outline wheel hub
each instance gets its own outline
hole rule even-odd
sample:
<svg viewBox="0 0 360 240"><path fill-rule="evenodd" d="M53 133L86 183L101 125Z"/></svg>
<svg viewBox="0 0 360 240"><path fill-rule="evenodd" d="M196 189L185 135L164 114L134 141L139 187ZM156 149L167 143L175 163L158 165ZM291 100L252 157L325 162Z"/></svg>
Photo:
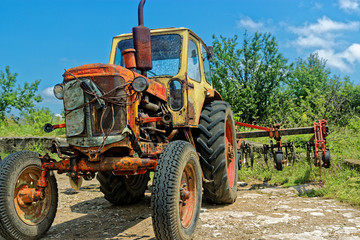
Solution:
<svg viewBox="0 0 360 240"><path fill-rule="evenodd" d="M231 162L235 156L234 155L233 147L232 146L230 142L228 142L228 161Z"/></svg>
<svg viewBox="0 0 360 240"><path fill-rule="evenodd" d="M18 193L16 198L18 202L18 204L22 207L26 207L30 205L34 202L36 202L42 198L41 194L41 190L40 192L38 191L34 188L29 187L28 185L25 185L21 187Z"/></svg>
<svg viewBox="0 0 360 240"><path fill-rule="evenodd" d="M183 203L181 204L186 205L186 201L190 198L190 191L187 190L187 185L188 184L184 183L182 188L180 188L180 203Z"/></svg>
<svg viewBox="0 0 360 240"><path fill-rule="evenodd" d="M16 181L16 185L14 191L14 201L15 209L20 219L25 223L31 225L35 225L41 222L45 219L47 215L50 210L51 202L51 188L46 188L42 196L42 192L35 189L40 178L41 168L31 166L23 170Z"/></svg>

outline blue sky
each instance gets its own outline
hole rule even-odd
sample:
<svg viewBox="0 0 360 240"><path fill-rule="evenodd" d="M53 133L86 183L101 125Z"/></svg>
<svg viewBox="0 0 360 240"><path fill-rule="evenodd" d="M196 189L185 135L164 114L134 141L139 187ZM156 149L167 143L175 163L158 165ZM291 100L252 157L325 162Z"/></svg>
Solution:
<svg viewBox="0 0 360 240"><path fill-rule="evenodd" d="M280 52L292 62L298 57L305 58L314 51L327 60L328 65L333 73L343 76L348 75L354 83L360 83L360 0L220 0L147 0L144 9L144 24L150 28L175 27L186 27L192 29L210 46L213 34L231 37L236 34L242 36L245 30L251 33L256 31L273 33L279 43ZM34 1L2 0L0 4L1 13L0 24L0 70L4 71L6 65L10 65L10 71L18 73L18 82L41 80L39 91L44 99L39 107L48 107L55 113L61 112L62 103L53 97L51 87L61 82L64 69L90 63L107 63L109 59L112 37L119 34L131 32L132 27L137 25L137 14L138 0L60 0Z"/></svg>

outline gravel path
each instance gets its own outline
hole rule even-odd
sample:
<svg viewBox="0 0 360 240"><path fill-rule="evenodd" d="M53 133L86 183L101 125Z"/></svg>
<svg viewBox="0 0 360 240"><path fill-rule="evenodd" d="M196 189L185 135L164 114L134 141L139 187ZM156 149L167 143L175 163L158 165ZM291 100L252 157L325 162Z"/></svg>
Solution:
<svg viewBox="0 0 360 240"><path fill-rule="evenodd" d="M286 189L253 183L247 185L243 182L238 188L238 199L234 204L222 206L203 203L200 216L200 221L194 239L305 239L319 240L324 239L360 239L360 209L333 200L318 198L308 198L298 197L298 193L317 187L312 185L304 185ZM104 199L99 189L99 183L95 180L85 183L78 193L71 189L66 176L57 174L60 201L57 215L53 225L47 234L43 239L155 239L152 227L150 203L150 193L147 193L145 199L138 203L130 206L113 206Z"/></svg>

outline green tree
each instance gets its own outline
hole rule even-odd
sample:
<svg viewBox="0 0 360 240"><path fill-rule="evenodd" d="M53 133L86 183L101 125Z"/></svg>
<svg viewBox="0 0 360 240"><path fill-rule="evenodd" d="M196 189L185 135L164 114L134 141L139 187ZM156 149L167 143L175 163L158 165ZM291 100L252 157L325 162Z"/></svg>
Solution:
<svg viewBox="0 0 360 240"><path fill-rule="evenodd" d="M242 121L250 123L256 122L261 123L267 122L267 117L278 110L277 100L281 85L288 77L291 72L291 65L287 65L287 61L278 50L278 44L275 38L269 33L264 34L260 33L256 33L251 37L245 32L242 45L238 48L238 36L228 38L220 36L220 41L217 37L213 36L214 40L213 43L215 56L212 65L214 76L214 87L218 90L225 100L230 103L236 116Z"/></svg>
<svg viewBox="0 0 360 240"><path fill-rule="evenodd" d="M291 125L307 125L312 123L312 122L323 118L332 121L332 123L336 123L340 122L345 123L351 116L354 112L351 108L351 103L356 99L355 95L352 100L348 95L352 92L353 86L348 78L349 77L341 78L335 75L332 75L329 69L326 65L326 60L322 59L316 54L311 54L306 60L300 59L297 60L293 73L287 80L284 94L288 100L283 101L281 108L284 108L288 110L287 120L291 122Z"/></svg>
<svg viewBox="0 0 360 240"><path fill-rule="evenodd" d="M25 82L23 86L18 85L16 88L16 81L17 73L12 74L10 71L10 66L5 66L5 72L0 71L0 120L4 121L6 113L10 113L11 109L16 109L22 112L27 111L34 109L34 103L42 100L41 96L36 94L40 81L36 80L32 83Z"/></svg>

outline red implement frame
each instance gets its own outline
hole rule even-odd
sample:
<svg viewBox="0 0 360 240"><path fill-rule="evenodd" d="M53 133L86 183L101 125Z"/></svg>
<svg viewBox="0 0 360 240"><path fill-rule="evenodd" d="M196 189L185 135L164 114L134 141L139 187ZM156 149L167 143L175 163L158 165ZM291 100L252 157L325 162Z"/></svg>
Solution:
<svg viewBox="0 0 360 240"><path fill-rule="evenodd" d="M326 145L326 141L327 133L326 129L327 121L323 119L324 120L319 120L319 122L314 122L314 130L315 136L314 134L315 153L315 158L318 159L318 155L319 149L319 147L325 156Z"/></svg>
<svg viewBox="0 0 360 240"><path fill-rule="evenodd" d="M294 128L286 129L280 129L280 124L274 124L271 128L244 123L239 122L235 122L236 125L254 129L262 130L263 131L240 132L237 133L237 141L238 139L237 148L239 150L247 147L243 142L243 138L247 138L268 137L276 139L276 144L273 148L272 142L270 146L273 155L274 153L274 148L278 148L278 152L282 153L282 148L285 147L285 151L287 156L287 148L292 147L292 143L288 144L282 145L281 141L281 137L287 135L310 134L314 134L307 144L308 157L312 148L310 147L314 147L315 166L316 165L320 167L322 166L321 162L322 160L324 165L327 169L330 165L330 158L329 151L326 147L326 139L328 132L327 121L324 119L314 122L313 127ZM269 146L265 144L264 147L264 153L268 150ZM320 156L319 153L323 153ZM267 147L265 150L265 145Z"/></svg>
<svg viewBox="0 0 360 240"><path fill-rule="evenodd" d="M236 125L245 127L249 128L262 130L268 132L268 136L271 138L274 138L277 142L277 147L280 148L281 146L281 136L279 131L280 125L281 124L274 124L271 128L254 125L240 122L235 121L235 123ZM262 136L256 136L260 133L258 132L250 132L248 133L254 135L250 137L264 137L264 136L260 134ZM243 141L238 140L238 148L241 144L241 142ZM242 139L238 137L239 133L238 132L237 137L237 138ZM240 145L239 144L240 142Z"/></svg>
<svg viewBox="0 0 360 240"><path fill-rule="evenodd" d="M281 136L290 135L306 134L310 134L315 133L315 143L319 147L319 143L322 147L326 144L327 129L328 131L327 122L325 119L317 121L319 122L314 122L314 127L293 128L285 129L280 129L280 124L275 124L270 128L239 122L235 122L236 125L254 129L264 130L263 131L243 132L237 132L237 139L248 138L267 137L273 138L281 144Z"/></svg>

